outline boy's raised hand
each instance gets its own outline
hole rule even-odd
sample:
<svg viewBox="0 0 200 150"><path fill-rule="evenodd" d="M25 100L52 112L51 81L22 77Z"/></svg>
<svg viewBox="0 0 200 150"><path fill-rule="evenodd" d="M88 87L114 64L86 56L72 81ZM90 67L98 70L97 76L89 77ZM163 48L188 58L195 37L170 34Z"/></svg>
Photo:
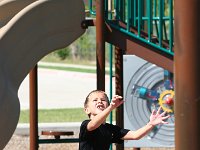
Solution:
<svg viewBox="0 0 200 150"><path fill-rule="evenodd" d="M111 103L110 104L110 105L113 109L118 107L119 106L124 103L123 97L118 95L115 95L112 99Z"/></svg>
<svg viewBox="0 0 200 150"><path fill-rule="evenodd" d="M154 126L160 124L167 124L169 123L163 120L165 120L171 116L169 115L165 116L166 112L164 112L160 113L161 109L161 107L159 107L159 109L157 111L155 110L152 111L150 118L149 124L150 124Z"/></svg>

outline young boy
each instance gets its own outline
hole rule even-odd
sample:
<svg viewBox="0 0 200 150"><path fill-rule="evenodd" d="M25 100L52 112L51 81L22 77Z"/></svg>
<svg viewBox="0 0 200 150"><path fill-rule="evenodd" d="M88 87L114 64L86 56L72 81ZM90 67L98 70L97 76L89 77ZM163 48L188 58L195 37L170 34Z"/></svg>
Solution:
<svg viewBox="0 0 200 150"><path fill-rule="evenodd" d="M109 150L109 148L111 143L119 143L119 144L123 142L123 140L137 140L145 136L149 131L153 129L153 127L159 124L167 124L167 122L163 121L171 116L165 116L165 112L164 112L160 114L160 112L161 108L160 107L156 113L155 109L150 116L150 121L143 127L135 131L131 131L126 129L123 129L118 126L106 123L106 119L112 110L123 104L124 101L121 96L115 95L112 100L110 104L109 105L109 100L105 92L103 91L97 90L93 90L95 91L90 92L86 98L84 105L84 108L86 113L89 117L89 119L82 122L80 129L79 140L80 140L79 145L79 150Z"/></svg>

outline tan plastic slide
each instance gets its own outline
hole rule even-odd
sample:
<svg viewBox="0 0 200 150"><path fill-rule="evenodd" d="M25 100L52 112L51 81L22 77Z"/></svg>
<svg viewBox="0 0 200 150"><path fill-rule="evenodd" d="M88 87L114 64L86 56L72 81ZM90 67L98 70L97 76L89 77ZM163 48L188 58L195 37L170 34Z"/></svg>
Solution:
<svg viewBox="0 0 200 150"><path fill-rule="evenodd" d="M84 5L82 0L39 0L35 1L27 0L0 0L0 46L0 149L4 148L13 134L18 122L20 110L20 105L18 97L18 90L21 83L32 68L36 65L39 60L49 53L55 50L66 47L83 34L85 30L81 28L81 23L85 18Z"/></svg>
<svg viewBox="0 0 200 150"><path fill-rule="evenodd" d="M0 27L4 26L13 16L25 7L30 4L34 2L35 1L37 0L0 0Z"/></svg>

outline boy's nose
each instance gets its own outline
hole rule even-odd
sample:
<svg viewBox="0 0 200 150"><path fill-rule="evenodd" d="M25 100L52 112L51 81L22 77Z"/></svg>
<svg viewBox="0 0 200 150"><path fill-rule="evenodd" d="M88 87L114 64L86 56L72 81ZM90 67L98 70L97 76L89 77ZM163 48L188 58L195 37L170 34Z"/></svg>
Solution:
<svg viewBox="0 0 200 150"><path fill-rule="evenodd" d="M99 103L103 103L102 102L99 98L97 102Z"/></svg>

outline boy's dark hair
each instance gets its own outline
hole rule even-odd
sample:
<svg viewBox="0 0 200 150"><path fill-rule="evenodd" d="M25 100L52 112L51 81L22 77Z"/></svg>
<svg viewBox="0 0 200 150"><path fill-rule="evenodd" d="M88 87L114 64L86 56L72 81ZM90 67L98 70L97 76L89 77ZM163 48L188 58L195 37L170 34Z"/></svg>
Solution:
<svg viewBox="0 0 200 150"><path fill-rule="evenodd" d="M99 93L104 93L105 96L107 100L108 104L110 104L109 101L109 99L107 95L104 91L100 90L94 90L90 92L87 96L84 103L84 108L86 108L89 100L89 98L91 94L101 92Z"/></svg>

